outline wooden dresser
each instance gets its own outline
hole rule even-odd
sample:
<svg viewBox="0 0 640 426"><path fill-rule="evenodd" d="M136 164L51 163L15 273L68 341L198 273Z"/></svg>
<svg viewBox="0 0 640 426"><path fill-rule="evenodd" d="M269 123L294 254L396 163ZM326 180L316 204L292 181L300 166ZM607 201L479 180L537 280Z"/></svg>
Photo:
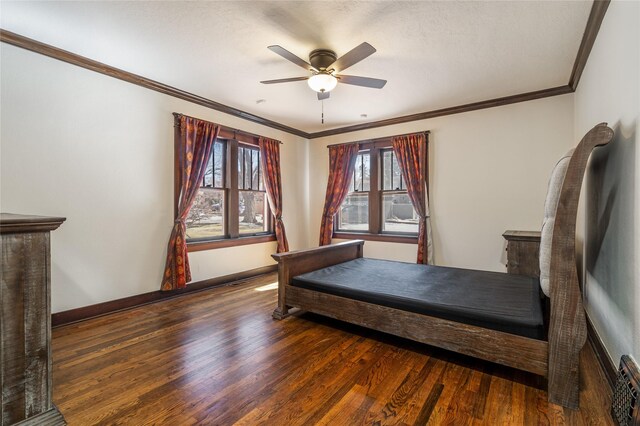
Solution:
<svg viewBox="0 0 640 426"><path fill-rule="evenodd" d="M0 277L0 303L1 307L0 326L0 385L2 392L0 424L4 426L17 423L21 425L66 425L63 417L52 401L51 320L50 285L50 232L58 228L66 218L21 215L2 213L0 219L1 252Z"/></svg>
<svg viewBox="0 0 640 426"><path fill-rule="evenodd" d="M540 239L541 232L537 231L518 231L508 230L503 233L503 237L507 240L507 272L511 274L517 274L540 277L539 259Z"/></svg>

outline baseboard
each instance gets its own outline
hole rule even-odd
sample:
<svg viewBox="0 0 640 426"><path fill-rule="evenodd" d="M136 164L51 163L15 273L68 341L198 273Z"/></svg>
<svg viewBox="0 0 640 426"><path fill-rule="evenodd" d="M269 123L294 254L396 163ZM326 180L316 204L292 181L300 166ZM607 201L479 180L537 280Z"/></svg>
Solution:
<svg viewBox="0 0 640 426"><path fill-rule="evenodd" d="M616 365L610 357L604 346L603 342L594 327L588 315L584 315L586 316L588 339L593 349L600 366L604 372L608 383L610 386L613 393L617 376L617 369Z"/></svg>
<svg viewBox="0 0 640 426"><path fill-rule="evenodd" d="M185 294L217 287L228 285L260 275L277 271L277 265L274 264L241 272L192 283L188 284L186 288L170 291L157 291L146 293L65 311L52 314L51 322L53 327L57 327L123 310L130 309L144 305L180 296Z"/></svg>

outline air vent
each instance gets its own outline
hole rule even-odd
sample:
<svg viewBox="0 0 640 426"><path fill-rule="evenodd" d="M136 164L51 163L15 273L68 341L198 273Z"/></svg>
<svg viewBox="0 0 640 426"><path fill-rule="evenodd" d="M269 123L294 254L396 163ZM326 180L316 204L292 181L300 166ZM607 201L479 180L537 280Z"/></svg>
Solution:
<svg viewBox="0 0 640 426"><path fill-rule="evenodd" d="M629 356L623 355L620 362L616 384L614 390L612 404L612 416L619 426L640 426L640 403L639 399L640 393L640 372L635 364Z"/></svg>

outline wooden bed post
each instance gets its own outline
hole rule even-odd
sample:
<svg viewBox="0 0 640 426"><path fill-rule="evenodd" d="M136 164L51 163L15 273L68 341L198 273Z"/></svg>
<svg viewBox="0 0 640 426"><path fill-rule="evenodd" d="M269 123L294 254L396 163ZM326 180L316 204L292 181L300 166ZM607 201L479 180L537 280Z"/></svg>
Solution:
<svg viewBox="0 0 640 426"><path fill-rule="evenodd" d="M600 123L588 132L576 148L571 158L562 186L552 237L550 277L551 305L549 333L548 386L549 401L570 408L579 408L579 353L586 340L586 325L581 293L578 281L575 252L575 232L579 197L587 162L592 150L597 146L605 145L611 141L614 133L605 123Z"/></svg>
<svg viewBox="0 0 640 426"><path fill-rule="evenodd" d="M278 305L274 310L272 314L272 318L279 320L283 319L289 315L288 311L289 307L285 304L285 288L290 281L291 277L286 263L284 263L279 265L278 270Z"/></svg>

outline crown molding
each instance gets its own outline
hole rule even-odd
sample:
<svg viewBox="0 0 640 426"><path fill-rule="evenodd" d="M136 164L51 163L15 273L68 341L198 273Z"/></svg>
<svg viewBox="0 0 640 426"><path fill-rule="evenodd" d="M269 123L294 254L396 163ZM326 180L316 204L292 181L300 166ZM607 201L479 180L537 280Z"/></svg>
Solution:
<svg viewBox="0 0 640 426"><path fill-rule="evenodd" d="M310 133L237 109L179 89L105 64L0 28L0 42L9 44L65 62L181 99L213 109L224 113L298 136L309 140L322 137L404 123L500 106L571 93L576 89L610 2L610 0L594 0L569 81L567 85L451 107L382 120Z"/></svg>
<svg viewBox="0 0 640 426"><path fill-rule="evenodd" d="M308 139L310 134L303 131L214 101L182 90L108 65L68 51L40 42L0 28L0 41L9 44L65 62L124 81L196 104L240 118Z"/></svg>
<svg viewBox="0 0 640 426"><path fill-rule="evenodd" d="M580 78L585 67L596 38L611 0L595 0L593 4L575 61L571 76L568 84L574 92L577 88Z"/></svg>
<svg viewBox="0 0 640 426"><path fill-rule="evenodd" d="M573 92L569 85L557 87L488 100L441 109L414 114L361 124L344 127L309 134L311 139L368 129L393 125L432 118L437 117L462 113L482 109L491 108L521 102L553 96L561 95Z"/></svg>

